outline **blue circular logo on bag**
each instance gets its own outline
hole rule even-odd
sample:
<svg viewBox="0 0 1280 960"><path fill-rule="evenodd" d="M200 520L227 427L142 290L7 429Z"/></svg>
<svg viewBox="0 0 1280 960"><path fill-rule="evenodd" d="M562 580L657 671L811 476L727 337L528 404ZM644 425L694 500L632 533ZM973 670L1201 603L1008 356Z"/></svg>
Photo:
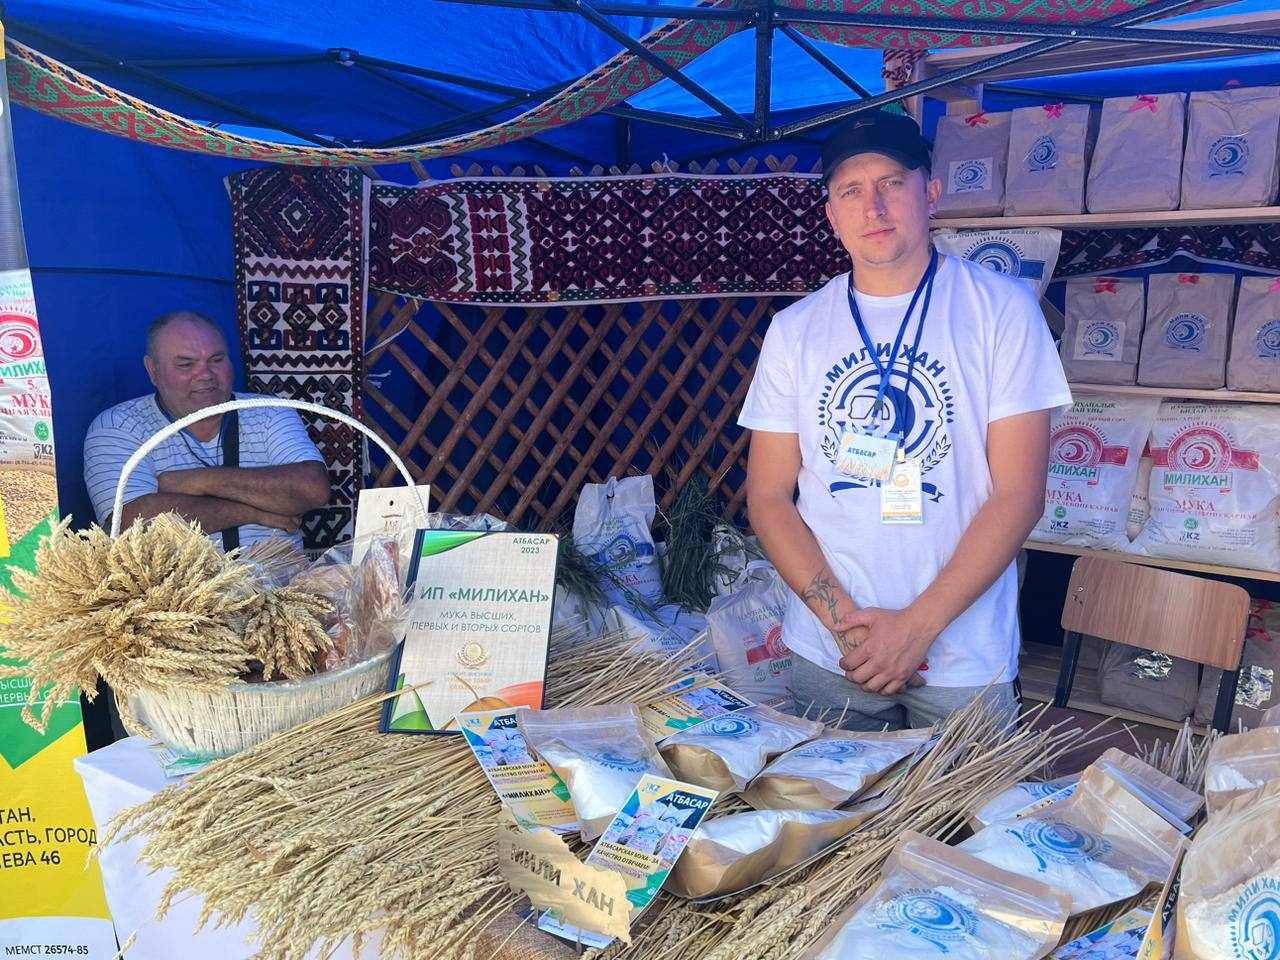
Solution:
<svg viewBox="0 0 1280 960"><path fill-rule="evenodd" d="M1115 323L1107 320L1099 320L1088 323L1081 335L1081 341L1086 355L1093 354L1113 355L1120 344L1120 332Z"/></svg>
<svg viewBox="0 0 1280 960"><path fill-rule="evenodd" d="M979 161L964 161L959 164L954 175L955 190L959 191L985 189L987 185L988 173L986 163Z"/></svg>
<svg viewBox="0 0 1280 960"><path fill-rule="evenodd" d="M1218 138L1212 145L1209 156L1210 176L1218 176L1236 174L1242 175L1249 159L1249 148L1247 139L1241 136L1231 135Z"/></svg>
<svg viewBox="0 0 1280 960"><path fill-rule="evenodd" d="M966 254L966 259L984 266L998 273L1016 277L1020 276L1022 261L1021 252L1011 245L1002 241L989 241L980 244Z"/></svg>
<svg viewBox="0 0 1280 960"><path fill-rule="evenodd" d="M1264 324L1259 330L1254 341L1256 355L1260 358L1273 358L1280 357L1280 320L1272 320Z"/></svg>
<svg viewBox="0 0 1280 960"><path fill-rule="evenodd" d="M1280 960L1280 880L1263 877L1251 883L1234 905L1228 917L1233 957L1243 960Z"/></svg>
<svg viewBox="0 0 1280 960"><path fill-rule="evenodd" d="M1056 145L1052 137L1046 134L1038 138L1033 144L1027 156L1029 169L1034 172L1050 170L1056 167L1057 152Z"/></svg>
<svg viewBox="0 0 1280 960"><path fill-rule="evenodd" d="M976 929L978 921L976 912L946 895L927 889L913 888L895 896L885 904L883 910L884 920L876 925L882 929L902 929L932 944L942 952L950 952L946 945L972 937Z"/></svg>
<svg viewBox="0 0 1280 960"><path fill-rule="evenodd" d="M651 765L645 757L635 757L611 751L603 751L591 755L591 759L600 766L617 771L635 773L648 771Z"/></svg>
<svg viewBox="0 0 1280 960"><path fill-rule="evenodd" d="M760 728L760 722L752 718L735 715L720 716L698 726L693 732L697 734L705 734L720 737L742 737L757 732Z"/></svg>
<svg viewBox="0 0 1280 960"><path fill-rule="evenodd" d="M1208 322L1204 317L1195 314L1186 313L1175 315L1166 323L1164 337L1166 344L1172 348L1198 352L1206 337Z"/></svg>
<svg viewBox="0 0 1280 960"><path fill-rule="evenodd" d="M1101 858L1112 850L1110 842L1104 839L1078 830L1069 824L1058 820L1031 820L1018 828L1006 828L1008 832L1019 838L1042 864L1053 863L1066 865L1090 862Z"/></svg>
<svg viewBox="0 0 1280 960"><path fill-rule="evenodd" d="M855 740L839 739L817 741L797 750L792 755L798 757L826 760L841 763L865 753L866 747L864 743Z"/></svg>

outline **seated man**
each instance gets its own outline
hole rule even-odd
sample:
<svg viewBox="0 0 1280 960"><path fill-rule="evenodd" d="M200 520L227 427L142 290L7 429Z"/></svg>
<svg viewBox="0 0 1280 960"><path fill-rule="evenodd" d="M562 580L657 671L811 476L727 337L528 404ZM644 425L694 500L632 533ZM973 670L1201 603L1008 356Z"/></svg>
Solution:
<svg viewBox="0 0 1280 960"><path fill-rule="evenodd" d="M246 547L282 530L302 546L298 529L302 513L328 503L330 485L323 460L295 410L257 407L201 420L161 443L133 471L126 483L122 529L136 520L172 511L196 522L225 548ZM183 311L162 315L149 326L144 364L156 392L108 408L91 423L84 444L84 477L100 525L108 528L123 464L144 442L172 422L194 412L232 399L233 371L225 338L212 320L198 313Z"/></svg>

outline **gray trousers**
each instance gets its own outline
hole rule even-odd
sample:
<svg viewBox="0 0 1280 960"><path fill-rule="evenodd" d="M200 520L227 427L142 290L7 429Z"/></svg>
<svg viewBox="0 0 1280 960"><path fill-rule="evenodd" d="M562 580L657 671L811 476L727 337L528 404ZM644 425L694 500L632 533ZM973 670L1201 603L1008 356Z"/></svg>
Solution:
<svg viewBox="0 0 1280 960"><path fill-rule="evenodd" d="M793 653L793 691L798 713L826 713L828 725L835 725L841 713L845 715L840 728L866 731L930 726L985 694L988 701L1007 707L1012 715L1018 705L1018 692L1014 682L998 683L991 686L946 687L928 685L910 688L890 696L869 693L842 675L830 672Z"/></svg>

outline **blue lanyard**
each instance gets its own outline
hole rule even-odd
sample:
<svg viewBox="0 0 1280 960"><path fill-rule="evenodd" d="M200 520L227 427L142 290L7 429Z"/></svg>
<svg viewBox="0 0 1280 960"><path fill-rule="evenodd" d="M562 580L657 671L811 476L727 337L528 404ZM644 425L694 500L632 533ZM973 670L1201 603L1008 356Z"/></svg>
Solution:
<svg viewBox="0 0 1280 960"><path fill-rule="evenodd" d="M923 292L924 298L913 346L908 362L907 379L908 386L913 376L914 368L930 303L938 259L937 251L933 250L928 268L919 283L906 310L895 339L887 364L882 364L861 316L855 297L853 276L851 272L847 292L850 311L855 324L871 359L881 378L873 411L877 416L882 409L890 380L911 316ZM900 419L902 414L894 400L895 415Z"/></svg>

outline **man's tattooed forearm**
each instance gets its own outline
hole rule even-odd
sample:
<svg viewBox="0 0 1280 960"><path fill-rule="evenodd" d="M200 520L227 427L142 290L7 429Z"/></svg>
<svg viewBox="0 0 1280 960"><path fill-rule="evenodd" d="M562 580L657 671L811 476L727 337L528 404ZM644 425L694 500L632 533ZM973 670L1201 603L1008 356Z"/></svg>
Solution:
<svg viewBox="0 0 1280 960"><path fill-rule="evenodd" d="M829 614L833 634L842 651L846 653L858 645L848 640L848 630L836 630L834 626L840 618L837 611L838 601L837 586L833 582L826 568L817 573L800 595L802 600L817 612L824 608Z"/></svg>

